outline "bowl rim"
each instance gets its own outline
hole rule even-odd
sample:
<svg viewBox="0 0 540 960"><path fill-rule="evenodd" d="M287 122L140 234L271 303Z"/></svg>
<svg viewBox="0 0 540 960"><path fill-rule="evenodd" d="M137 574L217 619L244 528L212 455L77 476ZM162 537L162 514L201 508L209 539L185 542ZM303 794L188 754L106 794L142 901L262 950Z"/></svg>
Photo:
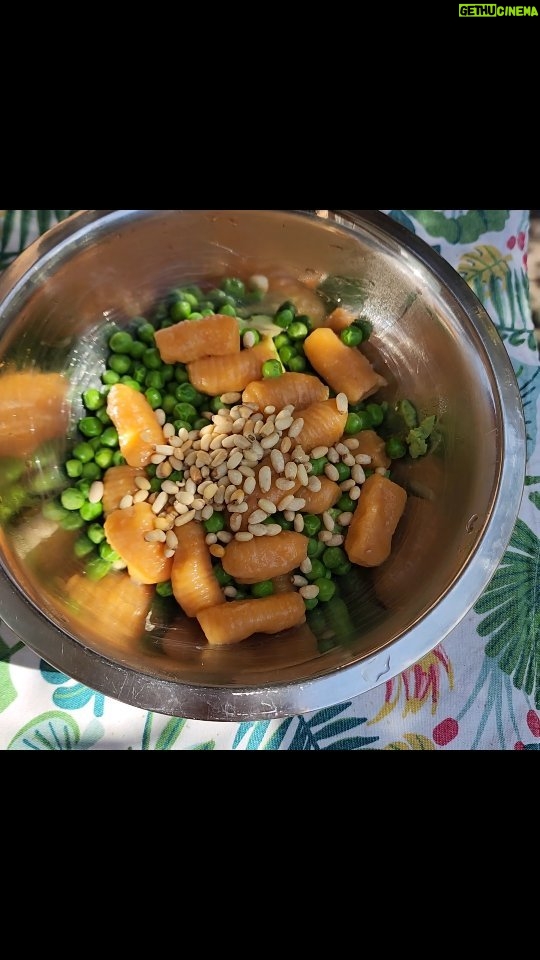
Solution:
<svg viewBox="0 0 540 960"><path fill-rule="evenodd" d="M502 453L500 473L490 517L457 582L450 585L443 597L414 624L375 654L312 679L249 687L202 685L151 675L90 649L62 631L26 599L4 566L0 562L1 620L49 665L91 688L127 704L166 715L200 720L223 721L263 720L303 714L349 701L396 676L426 655L463 620L491 579L510 540L522 499L526 465L526 435L521 397L511 359L485 307L457 271L425 241L379 210L329 210L336 226L382 232L421 264L447 289L472 323L489 362L501 412ZM139 211L83 211L73 214L38 238L9 266L0 279L0 306L25 285L29 269L64 243L77 242L77 233L100 221ZM320 220L318 211L289 210L283 212ZM399 642L399 661L395 653ZM2 300L4 287L9 292Z"/></svg>

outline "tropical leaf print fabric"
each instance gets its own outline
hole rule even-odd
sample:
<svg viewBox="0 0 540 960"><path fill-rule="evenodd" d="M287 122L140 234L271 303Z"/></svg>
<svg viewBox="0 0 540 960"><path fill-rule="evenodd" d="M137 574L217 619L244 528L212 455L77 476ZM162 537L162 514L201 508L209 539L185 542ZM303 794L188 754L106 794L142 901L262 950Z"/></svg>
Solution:
<svg viewBox="0 0 540 960"><path fill-rule="evenodd" d="M520 514L505 556L481 597L462 623L432 652L398 676L354 700L304 716L248 723L214 723L162 716L122 704L88 688L39 660L0 620L0 750L540 750L540 588L537 573L540 561L540 461L537 438L540 368L530 305L527 260L530 210L384 210L385 214L405 225L439 252L461 275L484 304L511 358L522 396L527 428L527 475ZM0 269L4 269L29 242L74 211L0 211Z"/></svg>

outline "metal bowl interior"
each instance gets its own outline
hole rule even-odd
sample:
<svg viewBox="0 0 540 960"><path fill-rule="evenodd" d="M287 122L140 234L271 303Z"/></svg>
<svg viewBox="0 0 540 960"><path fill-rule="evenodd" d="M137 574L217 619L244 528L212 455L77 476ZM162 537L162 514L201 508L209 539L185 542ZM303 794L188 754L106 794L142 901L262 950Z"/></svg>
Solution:
<svg viewBox="0 0 540 960"><path fill-rule="evenodd" d="M437 443L427 457L396 465L395 477L409 492L407 509L395 535L390 560L373 572L356 568L343 580L342 591L348 610L347 625L328 617L324 632L316 610L303 628L274 637L258 636L229 648L209 648L195 622L180 615L173 601L161 601L137 644L123 643L121 623L99 633L94 630L91 610L73 612L63 596L62 583L75 563L69 537L55 549L53 531L48 531L38 549L28 549L44 536L36 514L26 514L0 531L1 615L11 629L50 664L95 689L130 704L171 715L214 720L261 719L302 713L347 700L396 675L428 652L465 616L488 582L507 545L519 509L525 464L525 439L520 397L509 358L486 312L457 273L427 245L377 211L328 212L163 210L159 211L83 211L54 228L24 252L0 280L0 366L61 371L70 382L66 401L70 426L66 436L49 442L48 464L63 464L81 409L81 390L99 381L109 330L145 313L173 287L189 281L280 270L301 280L332 274L362 279L368 292L363 312L373 323L369 357L388 380L385 399L411 398L424 415L435 413L438 419ZM34 454L32 470L41 467Z"/></svg>

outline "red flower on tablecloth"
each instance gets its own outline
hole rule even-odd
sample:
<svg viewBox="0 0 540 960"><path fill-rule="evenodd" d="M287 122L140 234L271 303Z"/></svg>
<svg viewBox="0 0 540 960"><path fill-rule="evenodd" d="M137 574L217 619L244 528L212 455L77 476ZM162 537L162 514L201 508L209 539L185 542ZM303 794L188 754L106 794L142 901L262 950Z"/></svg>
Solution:
<svg viewBox="0 0 540 960"><path fill-rule="evenodd" d="M527 725L534 737L540 738L540 718L537 712L532 709L528 711L526 718Z"/></svg>
<svg viewBox="0 0 540 960"><path fill-rule="evenodd" d="M442 647L438 646L413 666L405 670L398 676L386 682L385 687L385 703L370 723L376 723L386 716L401 702L403 707L403 717L410 713L417 713L429 700L431 704L431 713L435 714L441 693L441 682L445 675L448 681L448 686L451 690L454 685L454 679L452 665Z"/></svg>

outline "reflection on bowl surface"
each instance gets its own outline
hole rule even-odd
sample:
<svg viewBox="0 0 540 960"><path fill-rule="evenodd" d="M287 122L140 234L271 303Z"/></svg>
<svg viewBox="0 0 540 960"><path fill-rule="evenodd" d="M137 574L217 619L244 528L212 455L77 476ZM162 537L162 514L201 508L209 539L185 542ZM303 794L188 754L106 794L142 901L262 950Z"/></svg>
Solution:
<svg viewBox="0 0 540 960"><path fill-rule="evenodd" d="M290 211L82 211L54 228L22 254L0 280L0 586L3 618L16 633L50 664L91 687L128 703L170 715L219 720L271 718L314 710L347 700L394 676L428 652L463 618L488 582L507 545L519 507L525 463L524 427L519 393L507 354L484 310L459 275L424 243L375 210L324 215ZM82 402L83 391L103 388L102 375L112 333L155 318L156 304L171 304L171 291L194 284L209 292L230 278L269 278L268 291L263 281L239 329L257 329L257 316L272 316L289 300L310 319L309 330L320 330L329 312L361 290L361 317L372 331L360 350L376 383L369 398L390 411L404 397L413 402L420 419L433 417L436 425L425 455L391 460L390 478L407 492L406 504L392 538L390 557L375 567L351 565L330 600L308 606L305 623L276 634L260 632L232 645L210 644L195 616L185 616L174 597L156 594L155 584L135 582L119 564L101 578L89 578L77 520L63 524L50 505L71 482L66 473L81 418L92 413ZM340 278L339 294L323 296L328 278ZM388 466L384 448L380 454L379 477ZM308 335L305 351L295 352L311 361ZM316 359L326 354L321 335Z"/></svg>

